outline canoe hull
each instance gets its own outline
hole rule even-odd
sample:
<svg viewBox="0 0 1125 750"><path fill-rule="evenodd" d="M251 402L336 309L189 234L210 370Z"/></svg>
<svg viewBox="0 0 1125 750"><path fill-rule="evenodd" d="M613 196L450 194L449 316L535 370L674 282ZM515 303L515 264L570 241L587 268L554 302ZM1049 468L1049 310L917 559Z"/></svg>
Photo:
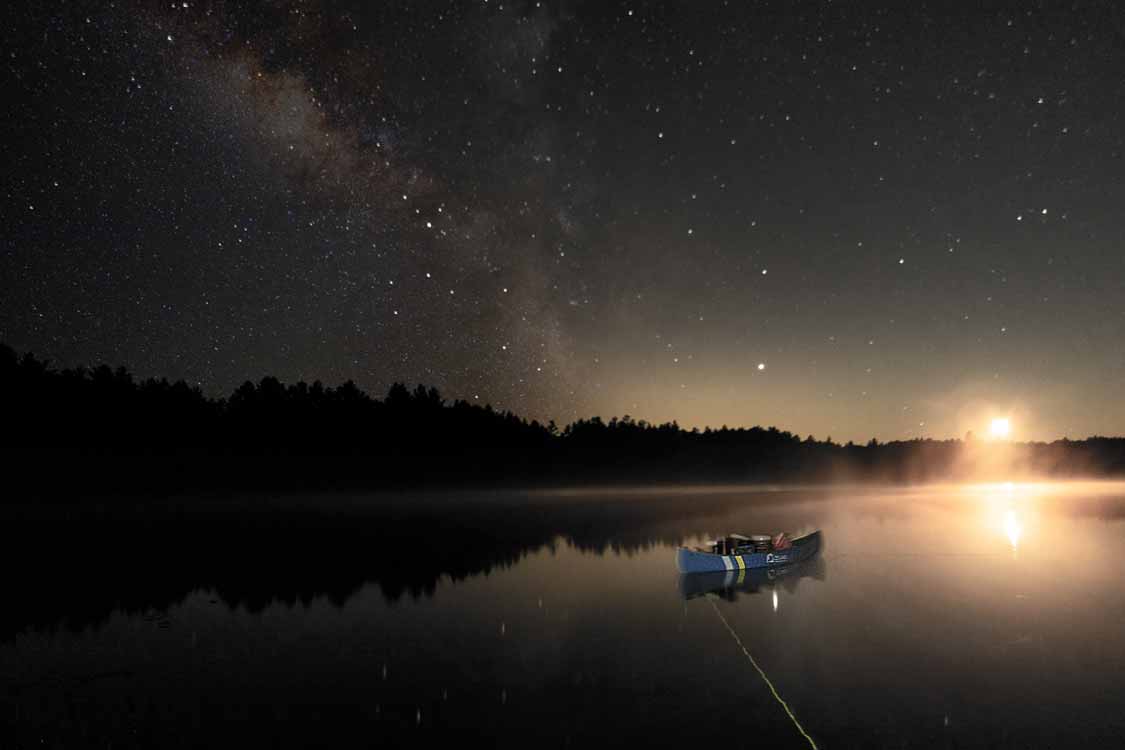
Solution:
<svg viewBox="0 0 1125 750"><path fill-rule="evenodd" d="M810 559L818 552L820 545L820 532L817 531L794 540L790 548L768 553L755 553L739 555L722 555L697 551L680 547L677 552L677 567L681 573L711 573L789 565Z"/></svg>
<svg viewBox="0 0 1125 750"><path fill-rule="evenodd" d="M682 574L678 575L680 592L684 599L688 600L707 595L717 595L732 602L740 595L754 595L763 591L772 590L774 585L780 582L784 583L787 590L791 591L795 589L800 579L809 577L824 581L826 564L820 555L815 555L809 559L793 564L724 572Z"/></svg>

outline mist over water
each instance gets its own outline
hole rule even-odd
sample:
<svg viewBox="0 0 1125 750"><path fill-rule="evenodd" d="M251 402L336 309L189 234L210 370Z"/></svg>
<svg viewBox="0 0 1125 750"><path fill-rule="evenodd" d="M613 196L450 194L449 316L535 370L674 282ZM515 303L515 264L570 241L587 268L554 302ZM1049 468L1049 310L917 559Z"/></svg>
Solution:
<svg viewBox="0 0 1125 750"><path fill-rule="evenodd" d="M9 521L3 528L6 570L37 569L34 577L11 576L0 623L0 729L14 746L197 746L221 741L284 746L446 744L480 737L487 745L559 747L644 742L647 746L765 740L783 748L809 746L723 624L725 620L819 747L1048 747L1115 744L1125 731L1119 708L1125 702L1122 568L1125 485L1112 483L995 484L896 489L730 487L443 495L228 497L81 514L81 521ZM708 586L686 585L675 570L674 548L725 533L799 532L822 528L825 546L815 565Z"/></svg>

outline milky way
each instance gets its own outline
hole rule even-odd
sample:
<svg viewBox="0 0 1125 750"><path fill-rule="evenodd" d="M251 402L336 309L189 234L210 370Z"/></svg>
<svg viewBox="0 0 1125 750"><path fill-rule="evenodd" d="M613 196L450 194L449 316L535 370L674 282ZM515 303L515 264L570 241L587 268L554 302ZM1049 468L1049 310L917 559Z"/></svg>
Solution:
<svg viewBox="0 0 1125 750"><path fill-rule="evenodd" d="M349 378L378 394L394 381L432 383L446 394L561 422L596 413L703 426L765 424L842 439L957 436L1003 414L1019 438L1123 432L1125 411L1116 393L1125 373L1125 231L1121 105L1125 102L1123 14L1112 2L1064 12L997 3L986 12L953 12L944 5L853 3L497 3L33 3L4 26L5 105L0 340L66 364L106 362L189 381L216 395L263 374L333 383Z"/></svg>

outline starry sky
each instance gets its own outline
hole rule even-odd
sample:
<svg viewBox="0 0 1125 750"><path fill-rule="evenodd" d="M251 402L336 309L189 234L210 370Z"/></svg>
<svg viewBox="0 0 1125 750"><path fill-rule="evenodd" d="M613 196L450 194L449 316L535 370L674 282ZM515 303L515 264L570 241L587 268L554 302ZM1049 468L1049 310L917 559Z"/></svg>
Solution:
<svg viewBox="0 0 1125 750"><path fill-rule="evenodd" d="M123 363L139 375L185 379L216 396L263 375L337 383L349 378L378 395L394 380L435 385L445 394L561 423L599 413L701 426L771 425L836 441L959 436L1006 415L1018 440L1125 433L1125 141L1125 11L1116 3L738 2L316 2L42 2L8 7L3 26L3 183L0 231L0 340L60 364Z"/></svg>

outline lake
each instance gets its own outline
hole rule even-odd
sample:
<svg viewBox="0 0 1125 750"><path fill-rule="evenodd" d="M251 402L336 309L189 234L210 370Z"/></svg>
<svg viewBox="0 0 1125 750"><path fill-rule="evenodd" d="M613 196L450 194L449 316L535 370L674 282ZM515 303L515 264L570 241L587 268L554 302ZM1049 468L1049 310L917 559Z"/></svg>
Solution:
<svg viewBox="0 0 1125 750"><path fill-rule="evenodd" d="M49 520L9 520L3 524L5 596L0 619L0 730L4 747L407 746L484 742L486 746L543 747L712 745L835 748L1117 746L1125 736L1125 534L1125 485L1076 483L879 489L734 487L441 494L183 498L173 502L111 504ZM698 586L675 572L675 548L728 532L799 532L822 528L825 545L816 561L785 570Z"/></svg>

